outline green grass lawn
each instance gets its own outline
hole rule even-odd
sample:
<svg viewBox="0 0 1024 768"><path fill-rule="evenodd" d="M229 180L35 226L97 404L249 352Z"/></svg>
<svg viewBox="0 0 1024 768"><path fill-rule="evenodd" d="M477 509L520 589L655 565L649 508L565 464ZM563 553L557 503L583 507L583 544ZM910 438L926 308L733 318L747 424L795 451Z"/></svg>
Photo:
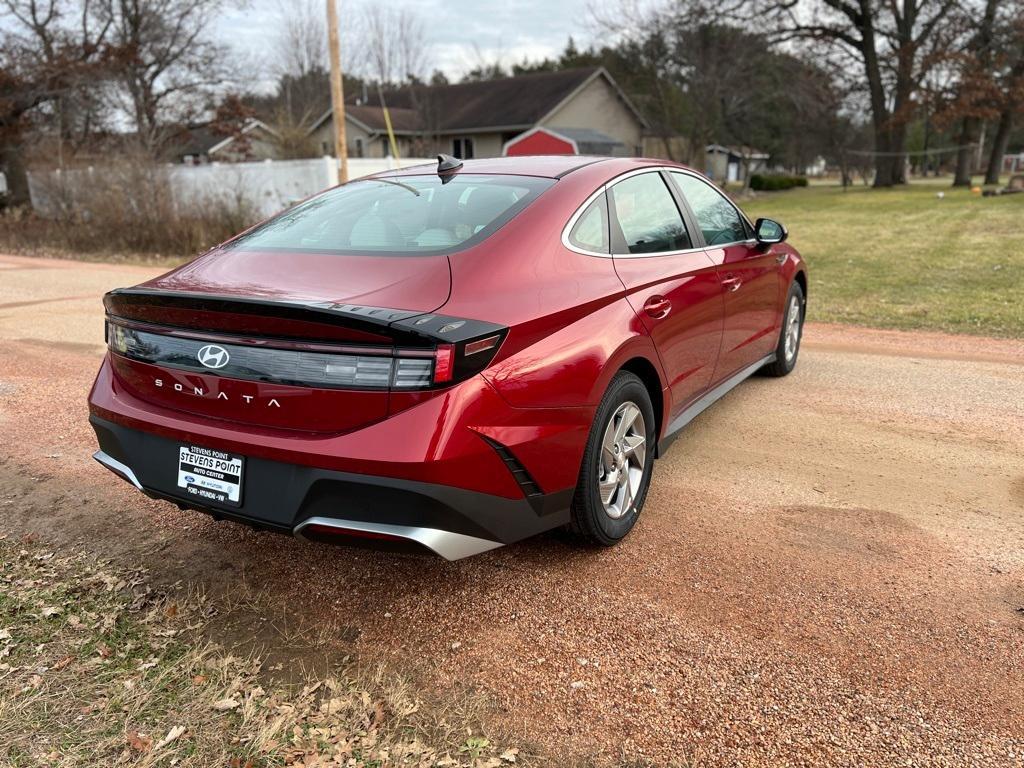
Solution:
<svg viewBox="0 0 1024 768"><path fill-rule="evenodd" d="M1024 337L1024 194L986 198L950 188L948 179L916 183L898 190L875 190L859 186L843 191L839 186L820 186L768 194L741 203L748 215L776 218L789 228L791 243L802 253L809 267L809 318L813 321L836 322L878 327L933 330L1007 337Z"/></svg>

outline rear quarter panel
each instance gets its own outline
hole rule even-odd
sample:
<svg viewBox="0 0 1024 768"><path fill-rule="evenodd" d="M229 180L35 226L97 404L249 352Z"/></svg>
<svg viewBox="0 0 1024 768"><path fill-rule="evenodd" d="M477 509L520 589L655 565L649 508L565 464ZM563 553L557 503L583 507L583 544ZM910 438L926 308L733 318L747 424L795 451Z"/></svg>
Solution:
<svg viewBox="0 0 1024 768"><path fill-rule="evenodd" d="M508 326L510 331L496 359L483 375L512 406L524 408L550 408L596 406L618 368L632 357L643 357L656 367L664 387L664 374L652 342L628 301L612 260L576 253L561 243L562 229L581 203L610 176L609 169L600 163L574 172L559 181L526 210L477 248L452 255L452 294L444 313L486 320ZM613 173L632 168L616 160Z"/></svg>

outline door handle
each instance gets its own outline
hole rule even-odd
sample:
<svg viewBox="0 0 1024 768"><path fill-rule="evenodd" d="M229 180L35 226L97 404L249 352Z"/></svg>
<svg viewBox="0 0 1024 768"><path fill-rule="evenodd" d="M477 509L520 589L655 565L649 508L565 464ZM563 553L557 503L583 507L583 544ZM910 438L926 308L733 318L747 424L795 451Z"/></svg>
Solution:
<svg viewBox="0 0 1024 768"><path fill-rule="evenodd" d="M646 314L654 318L662 318L668 315L671 309L671 302L663 296L659 295L654 295L647 299L643 307Z"/></svg>
<svg viewBox="0 0 1024 768"><path fill-rule="evenodd" d="M732 292L734 292L738 290L742 284L742 280L740 278L730 275L722 280L722 285Z"/></svg>

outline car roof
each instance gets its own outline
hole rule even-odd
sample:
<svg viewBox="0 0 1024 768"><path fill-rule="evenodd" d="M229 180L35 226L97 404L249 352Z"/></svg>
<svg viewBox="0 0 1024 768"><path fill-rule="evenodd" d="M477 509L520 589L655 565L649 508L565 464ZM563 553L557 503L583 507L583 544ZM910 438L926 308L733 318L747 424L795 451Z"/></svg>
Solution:
<svg viewBox="0 0 1024 768"><path fill-rule="evenodd" d="M558 178L579 168L612 159L607 157L570 155L544 155L538 156L497 157L484 159L464 160L459 173L523 175ZM419 175L436 172L437 163L411 165L401 170L381 172L375 176L392 176Z"/></svg>

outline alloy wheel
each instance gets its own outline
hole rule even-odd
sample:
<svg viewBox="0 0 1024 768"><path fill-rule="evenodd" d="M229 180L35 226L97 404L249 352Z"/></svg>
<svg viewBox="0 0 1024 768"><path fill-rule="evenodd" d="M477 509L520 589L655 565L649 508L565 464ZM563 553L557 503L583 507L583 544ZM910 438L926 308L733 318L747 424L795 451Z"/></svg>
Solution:
<svg viewBox="0 0 1024 768"><path fill-rule="evenodd" d="M633 511L646 469L646 424L640 408L630 400L619 406L612 415L605 429L600 455L599 494L606 513L611 519L619 519Z"/></svg>
<svg viewBox="0 0 1024 768"><path fill-rule="evenodd" d="M800 338L802 314L799 297L795 295L791 297L787 314L784 349L785 357L787 364L792 362L796 355Z"/></svg>

